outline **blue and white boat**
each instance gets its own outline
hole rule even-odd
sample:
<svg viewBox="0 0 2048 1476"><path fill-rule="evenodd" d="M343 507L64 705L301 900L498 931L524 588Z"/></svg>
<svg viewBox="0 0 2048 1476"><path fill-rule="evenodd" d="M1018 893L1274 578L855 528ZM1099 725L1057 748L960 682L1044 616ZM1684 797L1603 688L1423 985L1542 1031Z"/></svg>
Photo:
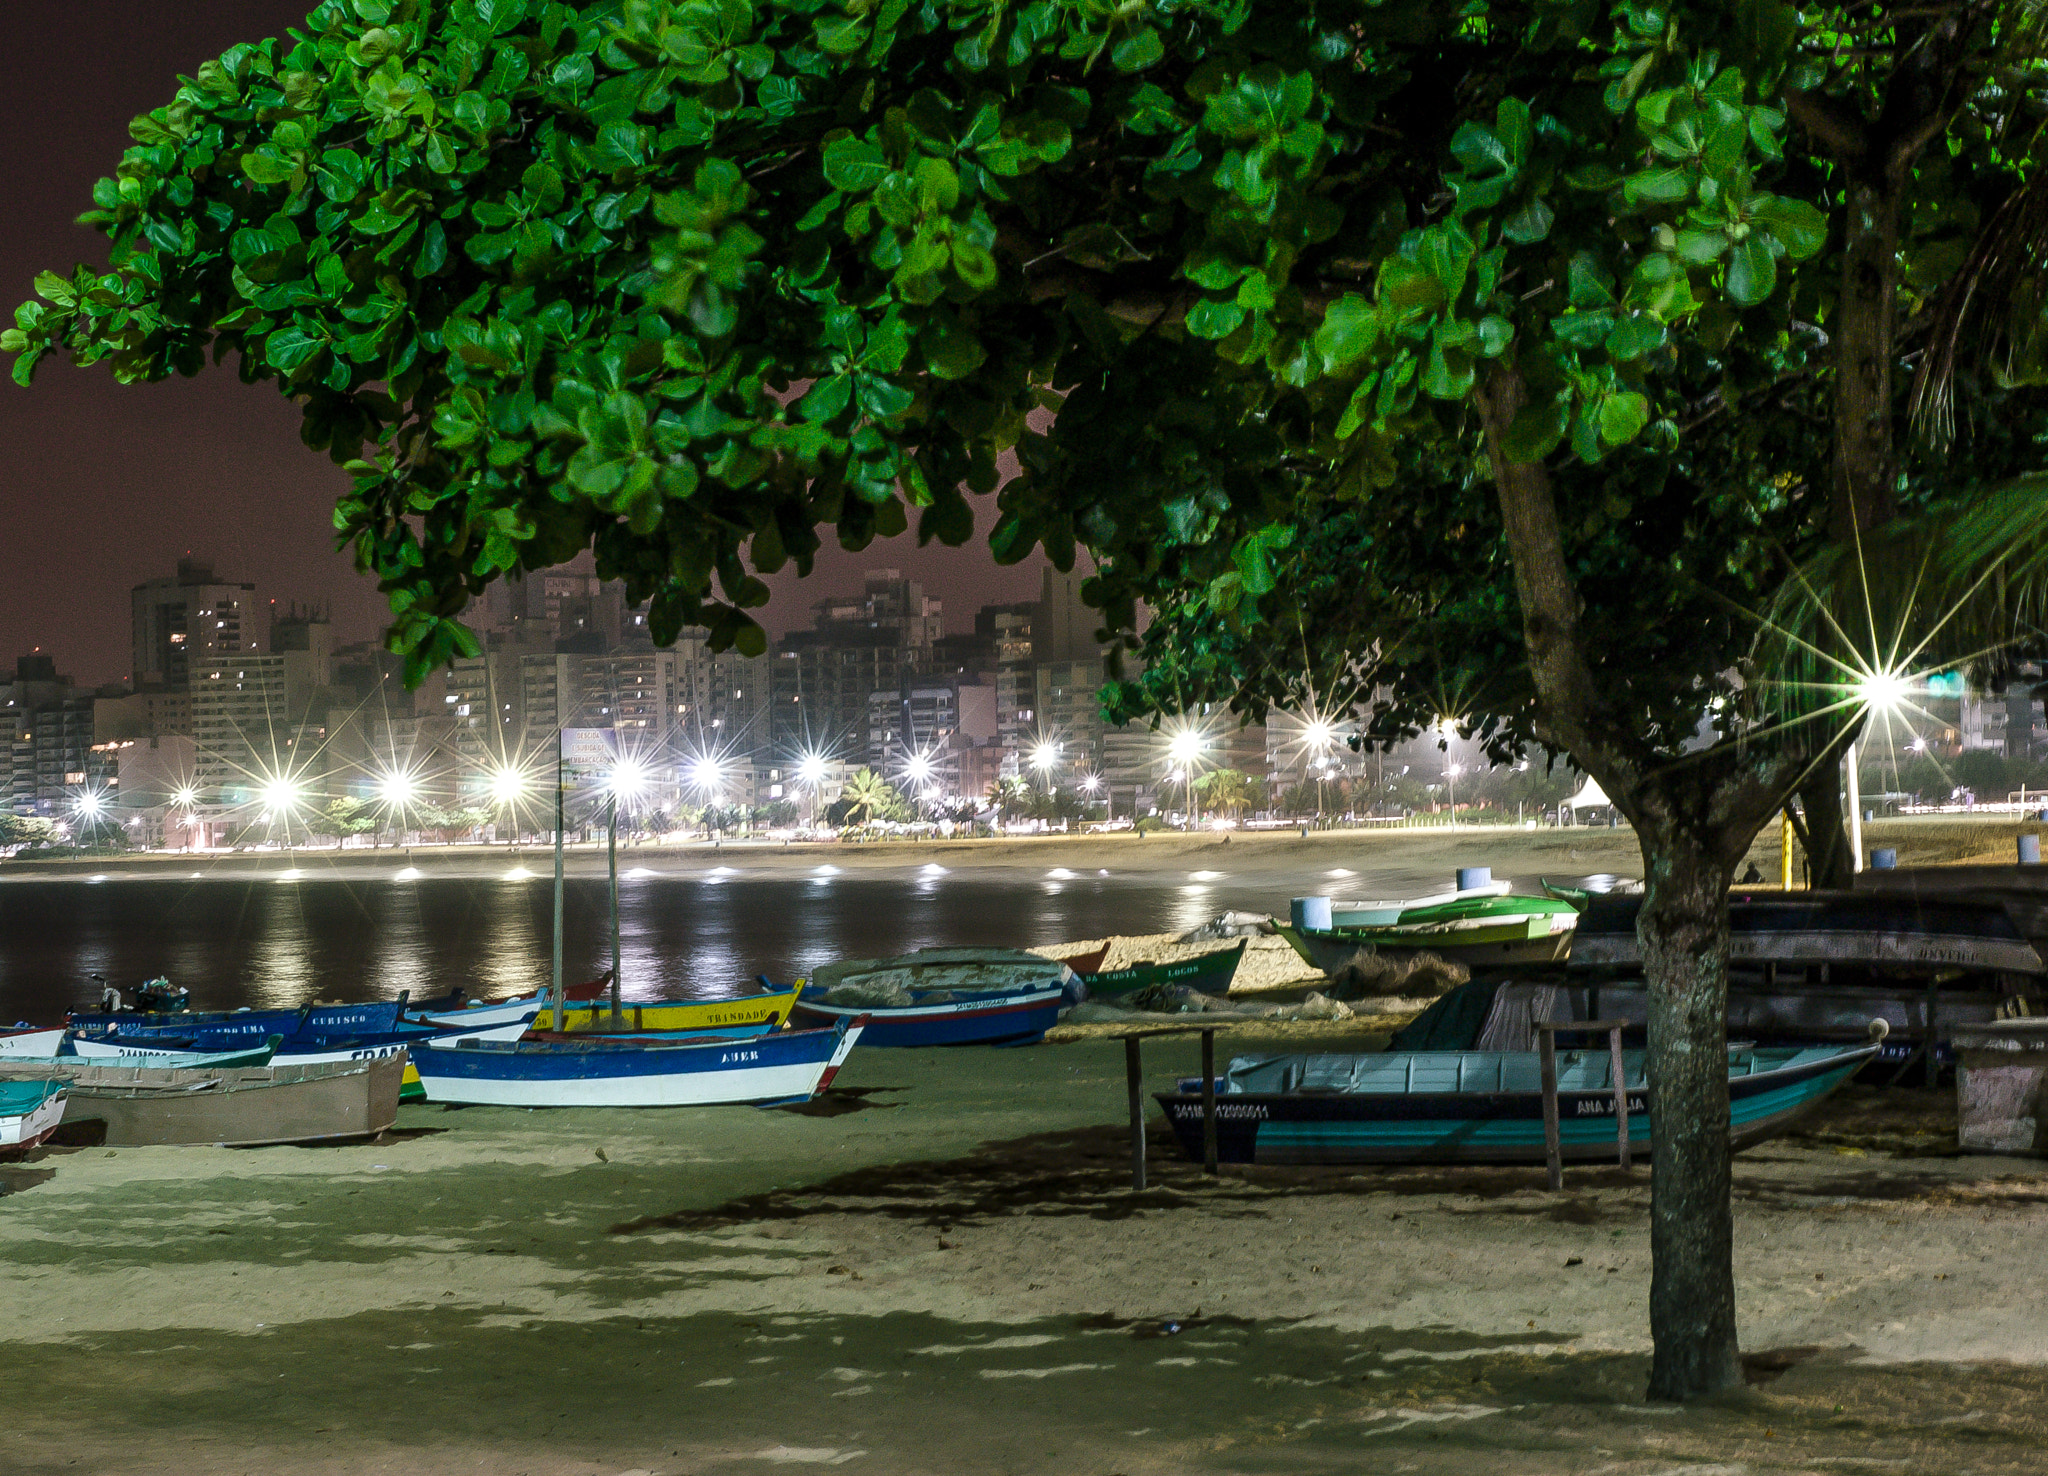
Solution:
<svg viewBox="0 0 2048 1476"><path fill-rule="evenodd" d="M769 1105L808 1100L826 1088L863 1032L863 1021L855 1019L830 1029L770 1032L741 1041L715 1038L667 1042L600 1037L518 1042L476 1041L415 1049L410 1057L430 1101L534 1107L651 1107L744 1104Z"/></svg>
<svg viewBox="0 0 2048 1476"><path fill-rule="evenodd" d="M1218 1158L1223 1162L1278 1164L1541 1162L1546 1156L1539 1053L1462 1051L1236 1057L1216 1082L1214 1105ZM1728 1059L1733 1144L1737 1149L1777 1134L1847 1081L1881 1049L1875 1038L1862 1046L1770 1049L1730 1048ZM1604 1049L1559 1051L1557 1071L1562 1156L1565 1161L1611 1161L1617 1153L1616 1102L1610 1052ZM1203 1102L1199 1077L1157 1096L1183 1148L1197 1162L1203 1156ZM1653 1139L1656 1110L1643 1076L1645 1051L1623 1052L1631 1152L1648 1150Z"/></svg>
<svg viewBox="0 0 2048 1476"><path fill-rule="evenodd" d="M202 1032L213 1038L227 1037L257 1042L272 1034L290 1037L299 1034L343 1035L384 1033L398 1029L403 1000L272 1010L245 1009L229 1012L82 1012L70 1014L67 1022L75 1038L96 1038L110 1035L188 1038Z"/></svg>
<svg viewBox="0 0 2048 1476"><path fill-rule="evenodd" d="M1061 980L1055 979L1026 988L999 992L961 994L949 989L907 990L908 1005L830 1003L825 986L805 985L795 1007L794 1015L815 1024L868 1017L867 1043L874 1046L907 1047L970 1045L1024 1045L1038 1042L1055 1023L1067 1001Z"/></svg>

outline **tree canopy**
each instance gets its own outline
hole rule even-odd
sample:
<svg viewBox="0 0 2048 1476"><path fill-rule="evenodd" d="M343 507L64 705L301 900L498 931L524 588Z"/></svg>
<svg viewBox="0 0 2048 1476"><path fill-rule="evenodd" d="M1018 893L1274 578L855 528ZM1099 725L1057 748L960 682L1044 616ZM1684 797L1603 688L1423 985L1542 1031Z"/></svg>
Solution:
<svg viewBox="0 0 2048 1476"><path fill-rule="evenodd" d="M1379 735L1453 715L1505 753L1533 736L1587 766L1637 825L1649 878L1642 918L1659 1123L1654 1216L1655 1393L1701 1393L1735 1379L1722 1019L1727 877L1760 822L1837 753L1861 713L1844 680L1874 665L1929 584L1912 562L1929 529L1961 529L2009 575L2041 569L2041 466L2048 12L2030 0L1943 0L1908 7L1640 0L709 0L326 0L291 37L233 49L145 119L90 217L113 238L112 269L44 277L3 340L22 379L51 351L139 380L200 370L209 351L304 403L306 439L354 471L336 526L391 596L411 675L474 646L460 612L490 580L594 547L600 572L648 601L657 640L703 620L717 644L760 650L761 573L906 529L951 543L973 534L972 494L996 493L996 556L1095 554L1089 598L1125 633L1143 599L1160 607L1149 685L1123 691L1128 706L1387 682ZM1996 637L2040 621L2040 578L2005 584L1977 623ZM1846 619L1875 552L1889 602Z"/></svg>

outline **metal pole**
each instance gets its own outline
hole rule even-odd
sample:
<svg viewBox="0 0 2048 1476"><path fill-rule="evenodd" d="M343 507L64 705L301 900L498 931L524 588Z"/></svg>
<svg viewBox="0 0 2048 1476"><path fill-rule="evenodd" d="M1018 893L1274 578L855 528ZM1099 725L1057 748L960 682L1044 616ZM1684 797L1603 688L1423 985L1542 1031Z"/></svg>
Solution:
<svg viewBox="0 0 2048 1476"><path fill-rule="evenodd" d="M613 1029L622 1027L620 963L620 913L616 848L617 836L617 796L613 794L608 805L608 857L611 936L611 1016Z"/></svg>
<svg viewBox="0 0 2048 1476"><path fill-rule="evenodd" d="M563 972L564 885L564 782L562 733L558 727L554 828L554 899L552 958L553 1027L558 1030L567 1029Z"/></svg>
<svg viewBox="0 0 2048 1476"><path fill-rule="evenodd" d="M1793 857L1795 841L1795 833L1789 807L1781 812L1781 890L1788 892L1793 888Z"/></svg>
<svg viewBox="0 0 2048 1476"><path fill-rule="evenodd" d="M1850 841L1852 853L1852 873L1859 873L1865 868L1862 841L1862 815L1856 743L1852 741L1845 750L1846 780L1849 811Z"/></svg>

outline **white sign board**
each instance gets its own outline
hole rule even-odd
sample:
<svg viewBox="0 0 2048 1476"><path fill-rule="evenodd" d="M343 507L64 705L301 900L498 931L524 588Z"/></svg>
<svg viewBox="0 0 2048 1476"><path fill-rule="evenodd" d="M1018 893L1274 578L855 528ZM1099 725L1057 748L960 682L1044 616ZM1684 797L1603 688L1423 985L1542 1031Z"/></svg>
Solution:
<svg viewBox="0 0 2048 1476"><path fill-rule="evenodd" d="M561 757L566 777L584 775L609 770L614 766L616 730L591 728L566 728L561 731L562 748Z"/></svg>

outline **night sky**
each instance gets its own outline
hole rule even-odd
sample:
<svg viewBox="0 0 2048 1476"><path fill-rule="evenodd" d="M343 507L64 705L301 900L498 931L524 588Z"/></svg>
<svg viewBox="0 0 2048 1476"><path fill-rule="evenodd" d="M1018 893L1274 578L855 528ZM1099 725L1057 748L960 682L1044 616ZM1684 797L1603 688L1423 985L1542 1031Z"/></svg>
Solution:
<svg viewBox="0 0 2048 1476"><path fill-rule="evenodd" d="M260 598L331 605L338 643L376 636L386 614L380 597L332 542L331 503L346 481L325 457L298 442L298 412L271 385L243 386L229 364L191 380L120 387L107 372L46 358L30 391L0 378L0 662L40 646L80 683L115 681L130 671L129 588L144 579L169 572L184 551L212 559L222 576L256 581ZM72 223L90 204L91 185L119 163L129 118L170 100L179 76L235 43L278 33L304 16L308 0L6 0L9 43L0 53L0 319L31 294L35 273L105 260L102 237ZM855 584L864 567L899 566L946 602L949 629L967 629L974 607L1036 596L1040 562L998 570L982 547L919 550L910 537L854 555L830 546L806 589L789 573L772 581L777 597L760 616L773 632L806 623L809 600ZM976 500L984 532L993 502Z"/></svg>

